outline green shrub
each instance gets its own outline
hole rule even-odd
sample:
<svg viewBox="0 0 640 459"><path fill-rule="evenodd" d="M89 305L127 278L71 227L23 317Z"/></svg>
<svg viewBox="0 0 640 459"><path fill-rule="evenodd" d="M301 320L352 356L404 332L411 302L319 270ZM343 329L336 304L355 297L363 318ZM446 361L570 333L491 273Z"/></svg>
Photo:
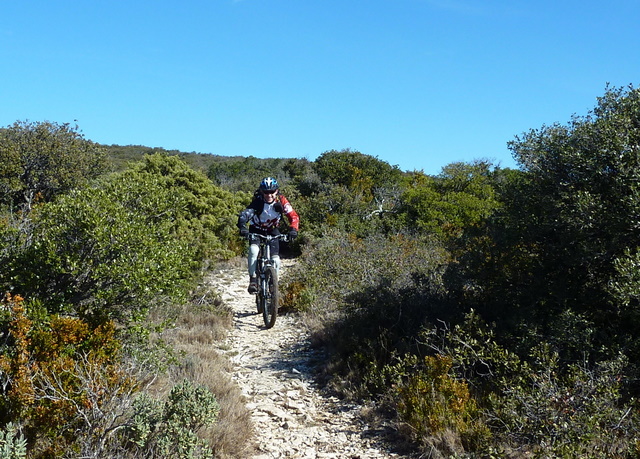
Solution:
<svg viewBox="0 0 640 459"><path fill-rule="evenodd" d="M397 185L400 180L401 172L397 166L392 166L378 158L355 151L347 149L339 151L334 150L328 151L319 156L313 164L313 169L324 182L344 186L356 194L362 195L365 199L372 200L376 188L391 187Z"/></svg>
<svg viewBox="0 0 640 459"><path fill-rule="evenodd" d="M408 355L402 363L404 376L397 386L398 397L397 402L397 409L401 420L410 426L413 438L426 447L448 452L464 451L464 446L476 447L480 444L486 444L490 435L488 429L479 419L479 411L465 381L457 379L452 372L453 358L444 355L426 356L420 361L416 356Z"/></svg>
<svg viewBox="0 0 640 459"><path fill-rule="evenodd" d="M147 457L161 458L168 457L195 458L208 458L213 457L210 448L197 436L199 429L212 424L216 421L220 408L213 394L203 386L197 386L187 380L172 389L168 400L163 402L155 400L144 394L135 401L133 408L133 415L130 423L123 438L128 448L145 452Z"/></svg>
<svg viewBox="0 0 640 459"><path fill-rule="evenodd" d="M431 291L437 291L441 284L441 268L446 260L446 252L436 244L432 244L404 235L386 236L374 233L362 238L347 234L337 229L326 230L324 237L311 240L296 264L284 281L283 292L291 288L291 304L285 303L291 309L302 309L295 300L303 298L302 305L308 305L310 299L314 298L314 309L317 314L325 312L330 315L343 310L348 304L350 309L367 308L352 295L359 292L371 291L383 285L389 290L409 287L419 276L425 276L432 282L427 288Z"/></svg>
<svg viewBox="0 0 640 459"><path fill-rule="evenodd" d="M120 174L108 178L104 185L127 209L136 210L149 217L150 221L154 223L165 222L170 225L172 234L192 246L196 260L215 259L227 259L239 253L234 245L237 231L236 225L237 215L244 206L246 198L245 193L232 193L215 186L204 174L193 169L178 157L164 154L145 155L142 161L134 164L127 170Z"/></svg>
<svg viewBox="0 0 640 459"><path fill-rule="evenodd" d="M0 129L0 205L5 204L10 208L28 210L39 200L49 201L56 196L83 185L103 172L105 161L105 153L101 146L84 139L77 126L47 122L26 122L17 122L6 128Z"/></svg>
<svg viewBox="0 0 640 459"><path fill-rule="evenodd" d="M192 170L177 158L157 155L148 157L134 168L104 180L99 187L75 191L60 197L56 201L37 206L30 215L30 225L27 232L12 231L9 224L3 232L6 244L0 252L0 285L24 296L41 301L52 312L67 311L92 320L117 319L125 324L143 317L152 300L159 298L181 299L206 258L217 259L228 258L235 253L231 247L238 210L241 206L238 198L213 186L205 176Z"/></svg>
<svg viewBox="0 0 640 459"><path fill-rule="evenodd" d="M638 438L638 409L634 401L625 402L622 391L624 359L601 362L591 369L585 364L573 364L563 371L556 354L550 351L547 346L542 345L535 353L536 360L532 366L523 366L520 379L510 378L501 380L502 391L489 397L490 404L489 414L490 422L498 437L508 444L528 448L541 457L576 458L620 458L629 457L637 447Z"/></svg>
<svg viewBox="0 0 640 459"><path fill-rule="evenodd" d="M400 217L405 223L426 234L438 235L451 242L462 236L464 232L478 225L495 212L500 205L497 196L495 175L490 163L483 161L477 161L471 164L465 163L453 163L445 167L438 176L432 177L417 173L410 177L411 181L403 193Z"/></svg>
<svg viewBox="0 0 640 459"><path fill-rule="evenodd" d="M539 457L580 458L615 457L630 457L638 439L638 410L635 400L629 400L625 392L625 370L627 363L624 358L595 364L562 362L549 344L539 343L527 360L521 358L499 343L494 329L483 321L473 310L460 324L423 330L419 340L429 348L451 358L451 373L466 382L481 414L475 425L477 433L482 433L482 424L491 430L492 445L488 445L481 437L470 437L477 453L501 451L503 455L511 449L529 451Z"/></svg>
<svg viewBox="0 0 640 459"><path fill-rule="evenodd" d="M19 430L17 426L12 423L8 423L0 432L0 459L21 459L25 458L27 453L26 446L27 443L23 435Z"/></svg>
<svg viewBox="0 0 640 459"><path fill-rule="evenodd" d="M307 246L296 266L288 273L283 290L286 306L300 310L305 309L305 318L312 328L312 340L328 346L332 357L326 361L326 371L331 374L332 384L352 396L380 395L389 390L387 383L379 374L382 368L415 347L417 334L430 313L442 307L438 303L441 292L441 279L442 267L446 261L446 253L436 244L429 245L418 239L401 235L389 237L374 234L366 238L348 237L334 230Z"/></svg>
<svg viewBox="0 0 640 459"><path fill-rule="evenodd" d="M148 216L127 208L102 189L87 189L61 197L55 202L42 205L32 212L33 229L25 247L14 247L5 261L0 276L6 288L45 305L50 312L63 312L72 313L93 322L113 319L126 324L143 317L151 299L159 296L178 297L183 295L196 267L192 249L186 241L175 238L171 233L170 220L150 222ZM154 194L158 189L149 186L148 192Z"/></svg>
<svg viewBox="0 0 640 459"><path fill-rule="evenodd" d="M106 444L126 411L129 396L138 390L138 381L131 368L125 368L121 361L121 344L115 337L115 327L111 322L93 329L80 319L43 314L39 311L33 312L34 306L27 308L21 297L8 297L2 305L3 312L0 328L5 339L0 354L0 372L3 390L0 394L0 422L11 422L21 425L29 440L30 457L49 457L79 448L87 448L97 453Z"/></svg>

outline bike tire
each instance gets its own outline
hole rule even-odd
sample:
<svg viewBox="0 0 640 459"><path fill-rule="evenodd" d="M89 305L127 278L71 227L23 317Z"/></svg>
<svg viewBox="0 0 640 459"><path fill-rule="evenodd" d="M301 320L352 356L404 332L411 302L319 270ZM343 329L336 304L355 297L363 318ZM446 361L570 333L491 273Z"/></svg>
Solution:
<svg viewBox="0 0 640 459"><path fill-rule="evenodd" d="M269 266L265 270L265 282L264 300L263 317L266 328L272 328L276 321L279 303L279 297L277 273L274 267Z"/></svg>

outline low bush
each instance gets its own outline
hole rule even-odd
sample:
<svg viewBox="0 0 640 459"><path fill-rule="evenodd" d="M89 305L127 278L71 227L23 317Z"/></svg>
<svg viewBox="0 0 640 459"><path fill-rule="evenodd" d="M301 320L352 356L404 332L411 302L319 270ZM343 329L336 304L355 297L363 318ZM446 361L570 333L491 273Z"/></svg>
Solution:
<svg viewBox="0 0 640 459"><path fill-rule="evenodd" d="M461 305L449 304L440 275L448 260L446 253L435 246L420 245L405 237L348 238L338 234L311 243L288 278L285 297L292 308L304 309L308 323L314 328L315 343L323 343L331 352L324 369L331 386L345 395L373 399L389 413L396 412L402 431L431 457L476 457L516 457L520 456L572 458L585 457L638 457L638 409L636 403L625 396L625 360L594 363L563 362L551 346L539 342L531 355L520 356L511 349L512 336L501 336L474 311L465 312ZM551 343L566 346L567 341Z"/></svg>
<svg viewBox="0 0 640 459"><path fill-rule="evenodd" d="M349 305L357 310L357 299L349 296L386 283L390 289L406 287L412 284L415 278L421 276L429 279L431 283L427 288L435 292L441 285L441 270L446 260L446 252L437 245L405 235L386 236L379 234L373 234L362 238L347 234L337 229L328 229L322 238L314 238L309 241L297 263L290 271L283 283L284 307L294 310L309 310L313 304L313 314L332 314L342 311Z"/></svg>
<svg viewBox="0 0 640 459"><path fill-rule="evenodd" d="M134 451L138 450L143 457L156 458L176 457L185 458L212 458L213 454L210 448L198 435L199 430L215 422L219 413L220 408L215 397L207 388L195 385L186 380L180 384L174 386L167 400L163 402L155 400L144 394L137 398L134 402L131 420L125 429L122 438L127 448Z"/></svg>
<svg viewBox="0 0 640 459"><path fill-rule="evenodd" d="M193 262L192 251L187 243L173 237L167 223L151 224L146 216L123 206L102 190L92 189L63 197L32 212L34 228L31 239L22 250L18 249L13 259L7 261L9 269L6 282L11 283L13 291L38 300L52 313L71 313L95 323L113 319L123 324L128 324L143 317L151 300L160 294L178 298L183 295L196 267Z"/></svg>
<svg viewBox="0 0 640 459"><path fill-rule="evenodd" d="M30 457L49 457L77 447L89 445L91 450L100 451L118 427L126 410L126 402L139 387L132 368L125 368L121 361L121 343L116 339L113 323L107 323L93 329L80 319L54 315L50 316L30 304L30 312L21 297L7 297L3 303L1 327L4 340L0 357L0 374L4 390L0 393L1 422L21 424L29 443Z"/></svg>
<svg viewBox="0 0 640 459"><path fill-rule="evenodd" d="M12 423L8 423L4 428L0 430L0 459L24 459L27 453L26 442L24 437L17 426Z"/></svg>
<svg viewBox="0 0 640 459"><path fill-rule="evenodd" d="M168 398L170 388L187 380L195 385L205 387L214 395L219 406L217 422L201 428L198 433L210 448L216 458L234 458L251 457L253 449L252 439L254 428L244 397L237 383L231 379L228 358L218 351L233 321L232 311L216 292L217 288L212 290L211 279L206 279L192 293L190 301L171 310L158 311L158 317L170 318L172 324L162 330L159 338L175 352L175 358L166 371L160 374L149 390L162 400ZM216 264L216 269L227 264L237 263L238 259Z"/></svg>
<svg viewBox="0 0 640 459"><path fill-rule="evenodd" d="M379 393L386 383L379 383L376 371L416 345L414 338L427 316L430 309L440 307L437 300L441 292L441 272L447 258L445 251L435 245L403 235L393 236L373 235L366 238L349 237L339 232L329 232L326 236L308 246L296 265L289 273L283 287L285 307L304 311L304 319L312 329L312 341L328 346L333 356L327 363L326 374L334 374L333 383L356 396Z"/></svg>
<svg viewBox="0 0 640 459"><path fill-rule="evenodd" d="M33 458L72 456L77 457L163 458L168 457L201 458L213 457L214 451L244 451L248 418L233 407L242 402L229 402L230 393L241 401L240 391L214 378L224 378L223 365L193 373L183 372L183 379L179 383L168 382L171 389L166 394L149 385L161 375L148 375L122 354L122 345L115 335L113 324L93 329L80 319L47 314L43 309L27 303L19 297L7 297L1 307L0 335L3 339L0 357L0 381L4 389L0 395L0 425L5 426L5 441L0 436L0 450L21 451L22 438L28 439L23 448ZM213 429L219 416L236 429L235 446L229 446L230 440ZM209 385L215 386L226 400L221 404ZM21 426L25 437L17 437L13 426ZM209 374L206 384L202 377ZM201 304L203 310L211 308ZM155 391L158 398L150 396ZM175 371L175 363L169 370Z"/></svg>
<svg viewBox="0 0 640 459"><path fill-rule="evenodd" d="M502 392L490 395L488 406L489 422L499 439L506 444L530 449L539 456L565 458L615 458L638 457L639 426L638 405L633 401L624 400L623 391L623 376L624 360L601 362L592 367L585 364L571 364L564 370L554 353L542 346L536 353L536 360L532 366L525 365L519 373L520 377L501 381Z"/></svg>
<svg viewBox="0 0 640 459"><path fill-rule="evenodd" d="M476 448L481 444L486 444L490 434L488 429L480 420L479 411L466 382L456 378L452 371L453 359L448 356L441 355L427 356L420 360L414 355L407 355L404 360L402 372L406 375L397 385L397 409L400 419L411 428L411 437L426 449L432 449L450 454Z"/></svg>
<svg viewBox="0 0 640 459"><path fill-rule="evenodd" d="M102 185L127 208L137 210L146 216L150 224L168 224L173 236L188 243L194 254L194 259L199 261L228 259L238 254L235 242L237 215L242 209L247 196L241 192L233 193L217 187L203 174L188 166L186 162L177 157L164 154L144 155L143 160L134 164L122 173L107 177Z"/></svg>
<svg viewBox="0 0 640 459"><path fill-rule="evenodd" d="M562 362L549 344L539 343L527 359L521 359L497 342L492 328L472 311L463 322L453 327L443 326L422 332L420 340L437 353L451 359L453 375L468 384L471 395L478 407L471 438L473 447L469 451L507 456L513 451L527 451L535 457L586 458L610 457L615 458L638 457L638 407L636 402L626 396L624 370L627 364L624 358L592 364ZM490 437L482 436L484 429L490 430Z"/></svg>

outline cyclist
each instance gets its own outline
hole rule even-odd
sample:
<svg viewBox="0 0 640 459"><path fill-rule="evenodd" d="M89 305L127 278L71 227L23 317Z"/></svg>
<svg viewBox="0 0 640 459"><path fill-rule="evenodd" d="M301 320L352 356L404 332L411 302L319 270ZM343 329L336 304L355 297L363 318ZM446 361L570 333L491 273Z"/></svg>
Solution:
<svg viewBox="0 0 640 459"><path fill-rule="evenodd" d="M299 216L285 196L279 194L279 186L277 180L272 177L266 177L261 181L260 185L248 207L239 214L237 225L242 237L246 237L251 233L258 233L264 235L280 235L279 224L283 214L289 222L289 237L291 241L297 237L299 226ZM256 270L259 247L258 243L252 241L249 248L248 259L248 270L250 278L248 292L252 294L257 292L257 285ZM275 239L270 242L270 250L277 271L280 267L279 246L279 240ZM249 222L249 228L245 227Z"/></svg>

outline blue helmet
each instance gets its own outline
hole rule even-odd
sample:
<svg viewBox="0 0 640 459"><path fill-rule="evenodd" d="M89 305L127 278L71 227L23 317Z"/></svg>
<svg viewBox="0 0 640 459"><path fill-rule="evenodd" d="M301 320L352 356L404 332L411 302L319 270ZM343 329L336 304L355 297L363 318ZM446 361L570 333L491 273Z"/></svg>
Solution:
<svg viewBox="0 0 640 459"><path fill-rule="evenodd" d="M267 191L272 192L278 190L279 186L277 180L271 177L267 177L262 180L260 187L259 187L261 191Z"/></svg>

